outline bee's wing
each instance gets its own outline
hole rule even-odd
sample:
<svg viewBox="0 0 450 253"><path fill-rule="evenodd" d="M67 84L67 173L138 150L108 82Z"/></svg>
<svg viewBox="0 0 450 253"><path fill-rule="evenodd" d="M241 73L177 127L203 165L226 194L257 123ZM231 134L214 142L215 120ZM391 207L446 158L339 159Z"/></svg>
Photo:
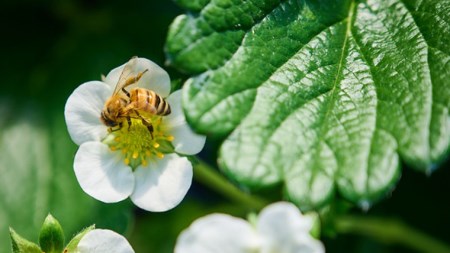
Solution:
<svg viewBox="0 0 450 253"><path fill-rule="evenodd" d="M136 66L137 62L137 56L135 56L131 58L124 67L122 71L118 81L114 90L113 95L114 95L121 91L127 84L128 77L134 73L135 71Z"/></svg>

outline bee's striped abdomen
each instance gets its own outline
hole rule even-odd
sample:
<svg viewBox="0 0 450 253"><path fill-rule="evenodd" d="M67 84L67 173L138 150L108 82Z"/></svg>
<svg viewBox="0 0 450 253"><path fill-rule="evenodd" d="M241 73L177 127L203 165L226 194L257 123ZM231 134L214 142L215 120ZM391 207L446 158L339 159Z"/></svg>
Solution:
<svg viewBox="0 0 450 253"><path fill-rule="evenodd" d="M152 91L151 91L154 95L155 96L151 96L155 99L153 100L155 108L157 108L157 115L161 115L164 116L170 114L171 111L169 103L160 96L154 92Z"/></svg>
<svg viewBox="0 0 450 253"><path fill-rule="evenodd" d="M163 98L159 95L153 91L141 88L136 88L131 91L131 95L130 100L134 105L135 109L145 111L149 113L158 115L163 116L170 114L171 111L169 103Z"/></svg>

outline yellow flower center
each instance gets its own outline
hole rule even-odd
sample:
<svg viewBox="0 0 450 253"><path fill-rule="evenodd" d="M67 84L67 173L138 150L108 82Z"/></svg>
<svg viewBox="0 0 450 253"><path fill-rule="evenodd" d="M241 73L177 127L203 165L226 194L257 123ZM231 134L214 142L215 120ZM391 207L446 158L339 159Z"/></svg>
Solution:
<svg viewBox="0 0 450 253"><path fill-rule="evenodd" d="M143 124L142 120L138 119L131 119L131 125L124 121L123 126L119 129L110 130L110 132L104 141L110 148L113 151L121 152L124 160L125 164L129 165L134 169L140 165L146 166L150 160L157 158L161 159L164 157L164 153L167 153L168 147L167 147L174 138L173 136L165 134L161 126L162 117L158 116L155 116L150 119L151 127Z"/></svg>

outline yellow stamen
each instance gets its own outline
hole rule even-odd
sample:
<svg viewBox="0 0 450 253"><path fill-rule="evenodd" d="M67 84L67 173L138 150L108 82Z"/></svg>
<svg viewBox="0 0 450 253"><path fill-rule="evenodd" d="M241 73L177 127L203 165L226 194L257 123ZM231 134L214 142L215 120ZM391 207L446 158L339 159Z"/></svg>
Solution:
<svg viewBox="0 0 450 253"><path fill-rule="evenodd" d="M151 134L146 125L145 126L141 120L131 118L131 122L130 126L126 121L123 126L111 132L104 142L109 145L110 150L115 151L119 151L125 164L132 167L132 169L136 169L137 166L141 165L147 167L150 163L155 161L154 158L163 159L165 155L162 151L166 152L170 152L171 147L166 142L174 140L174 136L170 135L159 125L163 120L160 116L156 116L150 119L154 130Z"/></svg>

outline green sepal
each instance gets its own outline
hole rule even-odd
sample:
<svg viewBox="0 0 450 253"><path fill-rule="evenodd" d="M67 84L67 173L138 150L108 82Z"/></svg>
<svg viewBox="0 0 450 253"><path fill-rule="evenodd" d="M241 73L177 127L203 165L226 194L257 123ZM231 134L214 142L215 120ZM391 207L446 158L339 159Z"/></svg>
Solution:
<svg viewBox="0 0 450 253"><path fill-rule="evenodd" d="M158 147L158 151L166 154L175 153L174 147L173 146L171 142L167 141L163 141L159 142L160 146Z"/></svg>
<svg viewBox="0 0 450 253"><path fill-rule="evenodd" d="M25 239L19 235L11 228L10 227L10 232L12 251L14 253L42 253L42 252L38 245L29 241Z"/></svg>
<svg viewBox="0 0 450 253"><path fill-rule="evenodd" d="M95 229L95 225L92 225L84 229L83 230L73 237L66 247L64 251L64 253L75 253L78 251L76 251L78 244L80 241L86 234L87 233L94 229Z"/></svg>
<svg viewBox="0 0 450 253"><path fill-rule="evenodd" d="M310 231L310 235L315 238L320 238L321 232L321 222L318 214L314 212L308 212L310 213L306 213L305 216L310 218L313 220L313 224Z"/></svg>
<svg viewBox="0 0 450 253"><path fill-rule="evenodd" d="M255 228L256 228L258 219L258 215L256 213L252 212L253 213L249 213L247 216L247 219L250 224Z"/></svg>
<svg viewBox="0 0 450 253"><path fill-rule="evenodd" d="M44 252L49 253L59 253L63 251L65 241L63 229L57 220L50 214L48 214L41 228L39 236L39 244Z"/></svg>

